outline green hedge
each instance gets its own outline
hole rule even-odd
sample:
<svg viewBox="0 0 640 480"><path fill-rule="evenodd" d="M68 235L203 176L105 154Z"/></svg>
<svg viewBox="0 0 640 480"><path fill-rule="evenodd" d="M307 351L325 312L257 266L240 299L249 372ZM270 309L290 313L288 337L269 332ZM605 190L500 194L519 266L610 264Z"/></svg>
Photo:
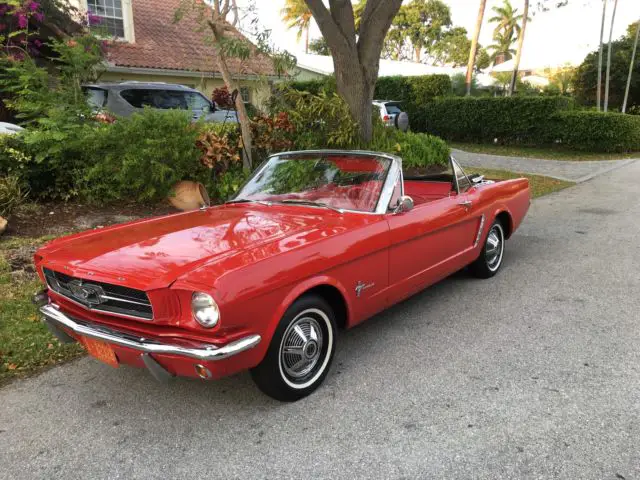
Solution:
<svg viewBox="0 0 640 480"><path fill-rule="evenodd" d="M440 98L425 104L422 108L424 123L420 124L413 118L412 129L440 136L448 140L481 143L519 144L536 146L553 145L562 145L572 149L598 152L620 152L640 150L640 118L629 115L576 110L574 100L566 97L550 97Z"/></svg>
<svg viewBox="0 0 640 480"><path fill-rule="evenodd" d="M379 78L376 84L374 95L374 99L401 101L404 109L409 114L411 126L424 124L422 107L437 97L446 96L452 94L452 83L449 75L425 75L412 77L395 76ZM298 91L308 92L317 95L322 92L329 94L336 92L335 77L331 76L321 80L299 81L289 82L286 86Z"/></svg>
<svg viewBox="0 0 640 480"><path fill-rule="evenodd" d="M592 111L568 111L553 114L547 123L541 125L541 136L546 143L561 144L570 148L578 150L610 152L619 152L640 151L640 117L633 115L627 115L619 113L608 113Z"/></svg>
<svg viewBox="0 0 640 480"><path fill-rule="evenodd" d="M496 139L502 143L537 143L539 139L539 125L547 122L554 113L573 108L573 101L565 97L498 97L494 98L450 97L437 99L422 106L422 124L412 120L412 129L437 135L449 140L479 142L492 142Z"/></svg>

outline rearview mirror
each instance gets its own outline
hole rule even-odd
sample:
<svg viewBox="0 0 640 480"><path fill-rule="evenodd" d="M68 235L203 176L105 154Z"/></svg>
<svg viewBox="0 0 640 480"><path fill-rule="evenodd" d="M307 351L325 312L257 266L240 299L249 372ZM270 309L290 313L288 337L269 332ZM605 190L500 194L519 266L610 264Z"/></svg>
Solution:
<svg viewBox="0 0 640 480"><path fill-rule="evenodd" d="M404 213L410 211L414 207L414 203L412 198L408 196L404 195L399 198L396 206L394 209L393 213L396 214Z"/></svg>

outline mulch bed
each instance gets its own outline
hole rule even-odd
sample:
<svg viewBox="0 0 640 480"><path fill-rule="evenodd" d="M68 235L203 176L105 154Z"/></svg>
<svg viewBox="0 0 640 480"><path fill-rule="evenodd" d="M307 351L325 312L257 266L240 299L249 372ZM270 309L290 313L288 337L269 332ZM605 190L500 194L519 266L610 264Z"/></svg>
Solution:
<svg viewBox="0 0 640 480"><path fill-rule="evenodd" d="M96 228L143 218L163 215L178 212L175 208L165 203L154 205L144 205L133 203L128 203L99 207L69 202L71 203L55 203L31 205L21 209L11 217L3 237L40 237L46 235L57 235Z"/></svg>

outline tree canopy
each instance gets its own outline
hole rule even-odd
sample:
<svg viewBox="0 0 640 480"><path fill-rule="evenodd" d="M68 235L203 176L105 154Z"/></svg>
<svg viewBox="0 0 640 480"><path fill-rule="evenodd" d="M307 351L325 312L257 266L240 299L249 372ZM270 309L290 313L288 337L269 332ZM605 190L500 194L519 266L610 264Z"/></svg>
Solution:
<svg viewBox="0 0 640 480"><path fill-rule="evenodd" d="M622 105L636 31L637 22L633 22L627 29L627 33L617 40L612 42L612 54L610 79L609 107L618 108ZM588 105L595 105L596 99L598 64L598 50L588 54L583 62L577 69L574 79L575 95L579 102ZM636 56L630 88L628 104L630 111L640 109L640 56ZM605 43L604 48L609 46Z"/></svg>

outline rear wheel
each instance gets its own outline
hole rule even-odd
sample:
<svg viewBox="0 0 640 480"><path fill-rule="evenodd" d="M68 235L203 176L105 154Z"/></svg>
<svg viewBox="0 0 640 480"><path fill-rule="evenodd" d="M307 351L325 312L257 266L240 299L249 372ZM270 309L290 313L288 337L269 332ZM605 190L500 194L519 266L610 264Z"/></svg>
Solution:
<svg viewBox="0 0 640 480"><path fill-rule="evenodd" d="M266 355L262 362L251 371L252 378L262 391L273 398L283 401L294 401L309 395L322 383L328 372L336 346L336 330L334 313L325 300L315 295L306 295L297 300L287 311L282 318L275 332Z"/></svg>
<svg viewBox="0 0 640 480"><path fill-rule="evenodd" d="M505 238L504 233L504 229L500 221L496 220L491 226L479 257L470 266L470 270L473 275L479 278L489 278L495 275L501 267L504 253Z"/></svg>

